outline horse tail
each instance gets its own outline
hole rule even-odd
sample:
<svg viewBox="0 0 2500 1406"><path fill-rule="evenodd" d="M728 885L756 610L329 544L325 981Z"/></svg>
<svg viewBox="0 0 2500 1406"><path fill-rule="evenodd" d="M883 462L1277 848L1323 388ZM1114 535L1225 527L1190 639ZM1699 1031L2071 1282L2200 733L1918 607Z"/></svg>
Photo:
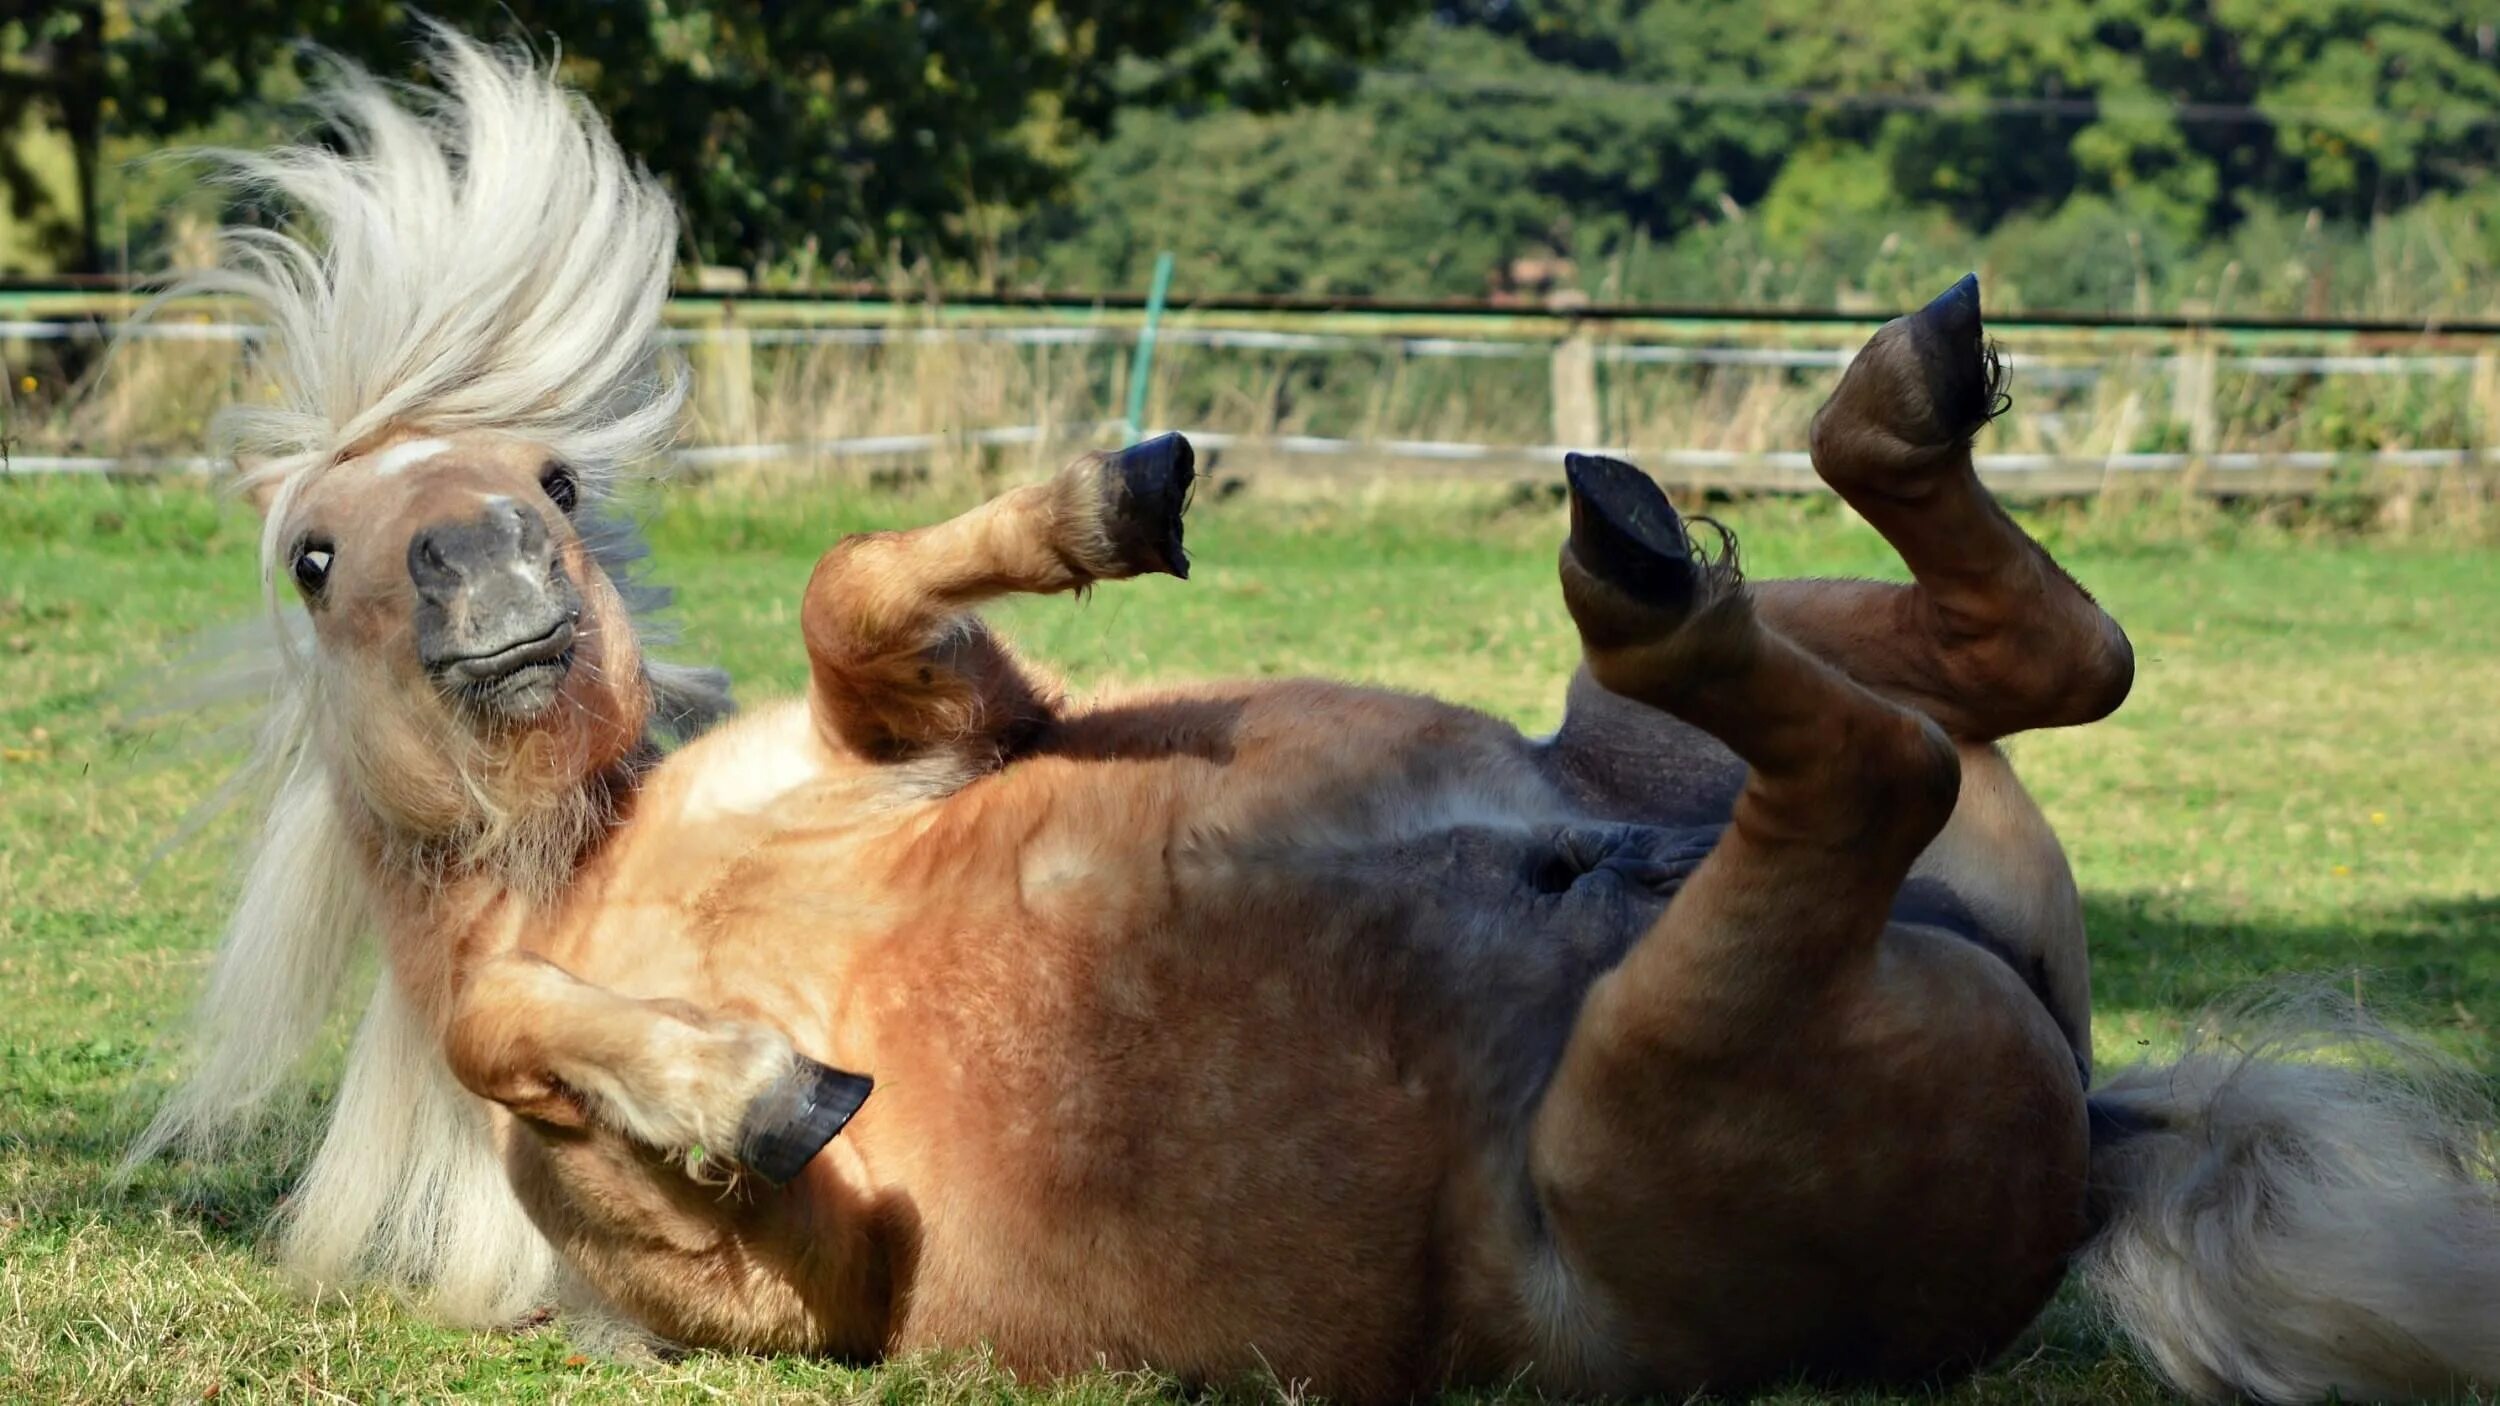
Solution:
<svg viewBox="0 0 2500 1406"><path fill-rule="evenodd" d="M2078 1262L2088 1292L2174 1387L2207 1401L2243 1397L2277 1403L2446 1396L2468 1381L2500 1382L2500 1188L2494 1185L2491 1105L2469 1070L2353 1011L2305 1005L2246 1013L2201 1036L2178 1061L2129 1069L2091 1093L2091 1171L2097 1231Z"/></svg>

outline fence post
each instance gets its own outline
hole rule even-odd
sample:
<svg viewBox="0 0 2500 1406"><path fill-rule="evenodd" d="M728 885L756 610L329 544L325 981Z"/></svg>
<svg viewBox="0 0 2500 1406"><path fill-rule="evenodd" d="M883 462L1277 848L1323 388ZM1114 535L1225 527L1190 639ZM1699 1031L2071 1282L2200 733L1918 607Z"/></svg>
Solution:
<svg viewBox="0 0 2500 1406"><path fill-rule="evenodd" d="M1159 253L1131 370L1126 419L1126 439L1133 444L1142 433L1157 334L1173 270L1174 256L1168 250Z"/></svg>
<svg viewBox="0 0 2500 1406"><path fill-rule="evenodd" d="M2188 430L2189 461L2183 484L2192 492L2201 487L2211 456L2218 450L2217 381L2218 351L2209 333L2199 330L2174 357L2171 416L2175 422L2184 422Z"/></svg>
<svg viewBox="0 0 2500 1406"><path fill-rule="evenodd" d="M724 300L719 324L711 336L698 344L698 386L705 419L720 444L735 445L754 443L756 432L751 336L737 322L734 302Z"/></svg>
<svg viewBox="0 0 2500 1406"><path fill-rule="evenodd" d="M1551 364L1553 434L1556 445L1586 450L1599 448L1602 442L1593 337L1587 322L1575 320L1568 334L1555 344Z"/></svg>
<svg viewBox="0 0 2500 1406"><path fill-rule="evenodd" d="M2472 397L2476 412L2476 446L2482 453L2485 463L2493 463L2500 454L2500 349L2487 345L2477 352L2474 360Z"/></svg>

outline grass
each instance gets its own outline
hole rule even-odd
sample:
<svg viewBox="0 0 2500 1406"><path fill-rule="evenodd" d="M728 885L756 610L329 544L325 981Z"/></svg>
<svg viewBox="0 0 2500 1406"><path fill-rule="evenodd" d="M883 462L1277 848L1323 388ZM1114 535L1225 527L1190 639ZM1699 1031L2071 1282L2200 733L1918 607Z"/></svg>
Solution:
<svg viewBox="0 0 2500 1406"><path fill-rule="evenodd" d="M186 641L253 608L252 525L242 511L183 486L0 481L0 1400L296 1399L1053 1401L1127 1403L1176 1395L1168 1383L1106 1374L1036 1393L969 1357L869 1368L703 1354L644 1369L585 1360L558 1325L493 1336L441 1331L379 1294L307 1304L271 1274L255 1240L302 1147L286 1136L262 1140L225 1167L151 1166L125 1192L108 1183L115 1158L165 1081L155 1056L199 979L221 915L235 816L155 859L231 758L231 737L200 721L144 712L148 693L189 681ZM2500 580L2487 551L2223 525L2106 508L2043 521L2040 529L2132 630L2143 666L2134 700L2107 725L2022 740L2016 757L2069 846L2087 895L2097 960L2099 1055L2108 1062L2168 1044L2198 1007L2254 981L2317 972L2490 1070L2500 1006L2494 816L2500 804ZM1020 602L997 614L1030 654L1084 685L1219 673L1325 673L1444 693L1539 728L1551 725L1572 651L1551 580L1559 518L1549 505L1369 488L1285 498L1258 491L1201 505L1192 533L1197 579L1123 584L1092 599ZM691 654L727 663L750 699L794 689L801 675L794 604L815 552L839 530L926 519L944 506L829 487L817 492L681 491L653 514L661 569L682 590ZM1946 1395L1967 1402L2138 1402L2166 1398L2069 1305L1994 1370ZM1730 508L1756 574L1888 573L1882 545L1855 523L1812 505L1757 503Z"/></svg>

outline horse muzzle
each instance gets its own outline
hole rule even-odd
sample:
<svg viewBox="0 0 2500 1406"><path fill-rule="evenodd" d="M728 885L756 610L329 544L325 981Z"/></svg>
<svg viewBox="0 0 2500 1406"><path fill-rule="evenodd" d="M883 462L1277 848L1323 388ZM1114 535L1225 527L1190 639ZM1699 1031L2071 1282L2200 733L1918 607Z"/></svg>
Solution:
<svg viewBox="0 0 2500 1406"><path fill-rule="evenodd" d="M581 601L540 518L516 502L498 497L474 518L433 525L414 535L408 550L408 569L417 594L415 633L420 662L436 685L463 706L495 718L525 721L553 703L576 661Z"/></svg>

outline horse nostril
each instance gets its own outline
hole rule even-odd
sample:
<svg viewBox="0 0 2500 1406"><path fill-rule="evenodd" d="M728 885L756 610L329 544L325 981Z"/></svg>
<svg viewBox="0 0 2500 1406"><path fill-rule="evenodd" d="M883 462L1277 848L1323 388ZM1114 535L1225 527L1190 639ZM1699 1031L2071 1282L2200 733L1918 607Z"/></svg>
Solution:
<svg viewBox="0 0 2500 1406"><path fill-rule="evenodd" d="M448 605L454 596L509 577L551 577L558 571L554 544L544 522L530 509L506 498L485 503L474 517L429 525L411 536L407 550L407 570L421 597L438 605Z"/></svg>
<svg viewBox="0 0 2500 1406"><path fill-rule="evenodd" d="M462 583L463 575L445 552L434 528L416 534L410 545L408 555L408 567L413 582L423 591L431 593L456 589Z"/></svg>

